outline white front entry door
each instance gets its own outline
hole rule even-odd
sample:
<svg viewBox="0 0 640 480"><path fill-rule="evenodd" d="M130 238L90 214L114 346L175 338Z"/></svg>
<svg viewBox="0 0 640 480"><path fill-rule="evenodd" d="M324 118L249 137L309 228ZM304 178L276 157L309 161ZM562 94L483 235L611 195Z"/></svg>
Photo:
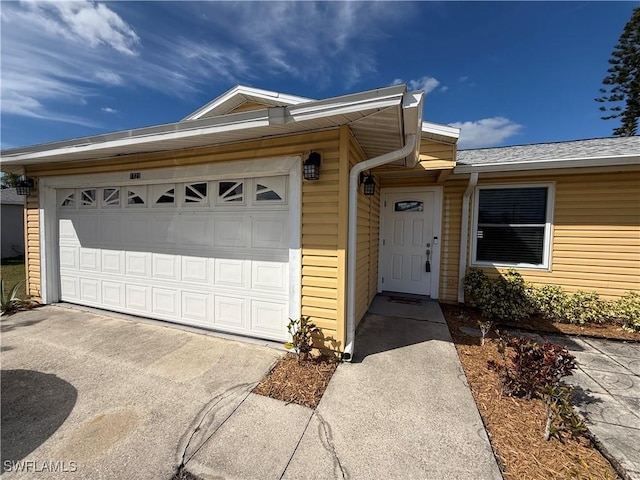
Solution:
<svg viewBox="0 0 640 480"><path fill-rule="evenodd" d="M417 191L383 194L383 224L381 252L381 290L424 295L432 295L432 280L437 283L437 276L433 276L436 261L434 239L435 191Z"/></svg>

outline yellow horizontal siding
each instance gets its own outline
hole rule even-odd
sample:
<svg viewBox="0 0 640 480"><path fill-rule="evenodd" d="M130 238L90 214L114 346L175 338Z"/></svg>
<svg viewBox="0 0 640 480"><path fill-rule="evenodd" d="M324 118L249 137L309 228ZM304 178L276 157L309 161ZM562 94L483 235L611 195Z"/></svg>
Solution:
<svg viewBox="0 0 640 480"><path fill-rule="evenodd" d="M553 231L551 271L521 269L520 272L526 280L536 284L556 284L571 292L579 290L596 291L606 298L617 298L629 290L640 291L640 171L584 173L575 170L569 174L555 175L533 175L529 177L497 178L493 179L480 177L479 185L497 183L555 182L554 224ZM457 273L458 269L461 201L466 181L445 183L445 208L449 208L449 225L444 230L444 244L448 249L448 259L443 264L443 277L441 281L442 300L457 301ZM484 268L490 274L496 274L497 270L490 268Z"/></svg>

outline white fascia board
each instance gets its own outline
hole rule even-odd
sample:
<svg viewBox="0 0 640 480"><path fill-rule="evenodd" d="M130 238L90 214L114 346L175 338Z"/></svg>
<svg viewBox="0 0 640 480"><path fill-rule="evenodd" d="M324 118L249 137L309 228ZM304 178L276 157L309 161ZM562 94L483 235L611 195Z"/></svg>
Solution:
<svg viewBox="0 0 640 480"><path fill-rule="evenodd" d="M536 160L516 162L506 162L482 164L470 165L459 165L454 168L453 174L464 174L471 173L519 171L589 167L612 166L640 165L640 155L616 155L614 156L607 156L583 158L583 157L565 159L547 160Z"/></svg>
<svg viewBox="0 0 640 480"><path fill-rule="evenodd" d="M337 115L350 113L367 110L380 109L400 104L404 93L407 88L403 85L399 85L375 90L342 96L303 104L289 107L289 113L296 121L309 120L330 115Z"/></svg>
<svg viewBox="0 0 640 480"><path fill-rule="evenodd" d="M422 123L424 91L417 91L413 92L408 92L403 95L403 101L402 105L403 111L403 128L405 137L408 135L414 135L414 138L420 138ZM412 168L419 162L419 152L420 142L416 141L412 153L406 157L405 166Z"/></svg>
<svg viewBox="0 0 640 480"><path fill-rule="evenodd" d="M295 96L278 92L248 87L241 85L237 85L189 115L182 120L182 121L199 119L212 110L230 101L235 97L240 95L243 99L242 103L246 100L245 96L249 96L270 101L277 99L288 105L294 105L309 102L314 100L308 98Z"/></svg>
<svg viewBox="0 0 640 480"><path fill-rule="evenodd" d="M263 110L251 111L204 119L143 128L49 144L40 145L7 151L2 153L2 164L27 164L34 160L56 161L56 157L62 157L66 154L106 150L126 146L140 145L160 142L170 140L181 139L227 131L255 128L283 123L283 107L276 107ZM58 161L64 161L64 158L59 158Z"/></svg>
<svg viewBox="0 0 640 480"><path fill-rule="evenodd" d="M452 127L445 125L429 122L422 122L422 126L421 131L425 133L448 137L452 139L452 143L455 143L459 137L460 133L460 129L458 128Z"/></svg>

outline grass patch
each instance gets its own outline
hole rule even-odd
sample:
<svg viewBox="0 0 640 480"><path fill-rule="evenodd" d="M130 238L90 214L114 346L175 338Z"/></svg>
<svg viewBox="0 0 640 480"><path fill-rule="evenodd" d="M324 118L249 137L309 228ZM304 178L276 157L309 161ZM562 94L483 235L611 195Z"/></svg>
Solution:
<svg viewBox="0 0 640 480"><path fill-rule="evenodd" d="M5 290L12 288L15 284L23 282L19 290L19 296L23 298L26 296L25 283L26 278L25 273L25 266L23 262L22 264L14 264L0 265L0 274L4 282Z"/></svg>

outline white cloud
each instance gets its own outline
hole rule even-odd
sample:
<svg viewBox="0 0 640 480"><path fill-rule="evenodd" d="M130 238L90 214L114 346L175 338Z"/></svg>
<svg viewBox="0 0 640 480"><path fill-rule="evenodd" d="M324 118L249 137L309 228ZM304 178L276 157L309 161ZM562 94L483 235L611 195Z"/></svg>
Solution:
<svg viewBox="0 0 640 480"><path fill-rule="evenodd" d="M468 76L460 76L459 78L459 82L462 83L466 82L469 78Z"/></svg>
<svg viewBox="0 0 640 480"><path fill-rule="evenodd" d="M436 89L440 85L440 81L435 78L427 76L424 76L418 79L410 80L406 82L409 90L413 91L418 90L424 90L425 95ZM395 78L391 84L392 85L397 85L405 83L401 78ZM444 86L439 90L445 92L448 88L447 86Z"/></svg>
<svg viewBox="0 0 640 480"><path fill-rule="evenodd" d="M102 111L106 113L114 114L119 112L117 111L119 110L110 107L102 107L101 110Z"/></svg>
<svg viewBox="0 0 640 480"><path fill-rule="evenodd" d="M75 2L4 2L0 13L2 36L1 106L4 113L90 125L95 125L88 107L85 119L66 114L72 105L79 111L107 88L150 88L176 96L187 96L201 90L216 92L220 86L237 83L258 84L270 77L274 79L290 77L314 83L319 89L337 83L349 88L377 70L376 43L384 40L403 17L411 14L412 5L402 9L385 2L366 4L357 2L198 2L181 4L175 12L195 23L186 25L177 21L158 26L154 19L139 17L135 29L126 19L126 12L136 10L128 4L106 4L99 1L84 0ZM194 34L199 29L211 32L204 37Z"/></svg>
<svg viewBox="0 0 640 480"><path fill-rule="evenodd" d="M495 146L500 144L510 137L517 134L522 128L522 126L504 117L492 117L475 121L455 122L448 125L461 129L460 138L458 144L459 148L475 148Z"/></svg>

